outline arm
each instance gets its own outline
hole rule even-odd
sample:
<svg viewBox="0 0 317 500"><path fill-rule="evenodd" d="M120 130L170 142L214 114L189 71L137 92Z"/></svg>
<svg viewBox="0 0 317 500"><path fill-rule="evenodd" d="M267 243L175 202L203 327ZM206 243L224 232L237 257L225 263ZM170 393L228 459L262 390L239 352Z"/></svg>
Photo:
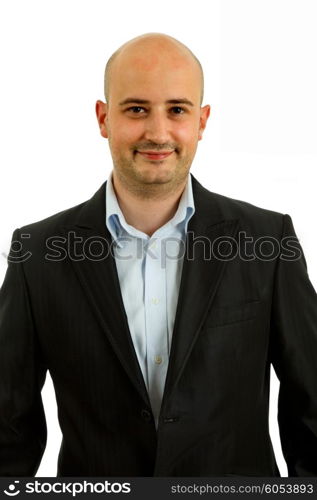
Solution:
<svg viewBox="0 0 317 500"><path fill-rule="evenodd" d="M278 416L282 449L288 468L289 476L317 476L317 295L308 277L305 259L301 250L301 258L291 261L279 259L276 270L272 308L272 335L271 342L273 366L280 381ZM296 237L290 216L286 215L284 219L284 227L283 236L291 236Z"/></svg>
<svg viewBox="0 0 317 500"><path fill-rule="evenodd" d="M41 390L45 381L46 369L41 359L39 346L32 317L32 312L23 267L23 263L11 262L9 257L9 264L3 284L0 291L0 476L31 476L35 475L42 457L46 443L46 424L41 395ZM19 231L15 230L12 241L19 241Z"/></svg>

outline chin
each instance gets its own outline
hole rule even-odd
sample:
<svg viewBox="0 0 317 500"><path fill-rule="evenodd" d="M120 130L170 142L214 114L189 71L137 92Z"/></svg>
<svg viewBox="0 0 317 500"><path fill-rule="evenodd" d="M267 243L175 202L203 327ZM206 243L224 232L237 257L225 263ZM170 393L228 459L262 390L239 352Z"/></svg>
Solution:
<svg viewBox="0 0 317 500"><path fill-rule="evenodd" d="M153 168L141 170L141 168L136 174L136 178L145 184L164 184L170 182L174 179L175 175L174 169L172 170L169 168L163 168L159 165L155 165Z"/></svg>
<svg viewBox="0 0 317 500"><path fill-rule="evenodd" d="M156 172L140 173L140 176L138 176L138 179L145 184L164 184L169 183L173 181L175 177L174 173L169 171L170 172L167 171L163 172Z"/></svg>

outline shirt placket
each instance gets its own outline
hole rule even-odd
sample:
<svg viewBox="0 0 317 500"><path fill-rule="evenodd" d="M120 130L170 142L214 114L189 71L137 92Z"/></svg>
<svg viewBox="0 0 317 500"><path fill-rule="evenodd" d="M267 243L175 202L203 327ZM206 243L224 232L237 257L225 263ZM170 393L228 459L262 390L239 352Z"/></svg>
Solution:
<svg viewBox="0 0 317 500"><path fill-rule="evenodd" d="M163 394L168 363L167 321L166 292L166 268L162 266L161 259L161 247L159 238L155 238L153 241L149 240L148 250L145 256L145 314L147 357L147 367L149 388L149 395L154 415L158 417L161 402Z"/></svg>

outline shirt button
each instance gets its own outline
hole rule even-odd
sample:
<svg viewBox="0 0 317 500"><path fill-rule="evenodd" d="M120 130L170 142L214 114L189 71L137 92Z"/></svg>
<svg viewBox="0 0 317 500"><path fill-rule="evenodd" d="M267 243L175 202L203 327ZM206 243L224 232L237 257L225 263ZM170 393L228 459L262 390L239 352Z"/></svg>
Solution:
<svg viewBox="0 0 317 500"><path fill-rule="evenodd" d="M153 303L151 304L157 305L159 303L159 299L157 298L152 298L151 302Z"/></svg>
<svg viewBox="0 0 317 500"><path fill-rule="evenodd" d="M154 359L156 364L159 365L161 364L163 360L161 356L157 355Z"/></svg>

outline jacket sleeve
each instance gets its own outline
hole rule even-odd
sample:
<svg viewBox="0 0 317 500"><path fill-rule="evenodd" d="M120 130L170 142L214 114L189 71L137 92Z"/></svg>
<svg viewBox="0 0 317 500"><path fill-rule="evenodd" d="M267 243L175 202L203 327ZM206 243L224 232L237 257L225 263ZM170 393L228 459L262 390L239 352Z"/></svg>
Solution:
<svg viewBox="0 0 317 500"><path fill-rule="evenodd" d="M298 255L291 259L288 251L283 255L283 250L278 261L276 269L272 307L272 326L271 333L272 359L273 365L280 382L278 406L278 418L282 448L288 468L289 476L317 476L317 295L308 277L305 259L301 248L297 240ZM288 215L284 215L283 246L291 245L286 241L295 241L296 236L291 219Z"/></svg>
<svg viewBox="0 0 317 500"><path fill-rule="evenodd" d="M3 284L0 291L0 476L31 476L35 475L41 460L46 444L46 424L41 395L41 390L45 381L46 371L41 355L32 317L32 312L24 270L23 257L15 251L14 259L9 256L7 270ZM21 247L18 229L13 234L11 249L13 244Z"/></svg>

